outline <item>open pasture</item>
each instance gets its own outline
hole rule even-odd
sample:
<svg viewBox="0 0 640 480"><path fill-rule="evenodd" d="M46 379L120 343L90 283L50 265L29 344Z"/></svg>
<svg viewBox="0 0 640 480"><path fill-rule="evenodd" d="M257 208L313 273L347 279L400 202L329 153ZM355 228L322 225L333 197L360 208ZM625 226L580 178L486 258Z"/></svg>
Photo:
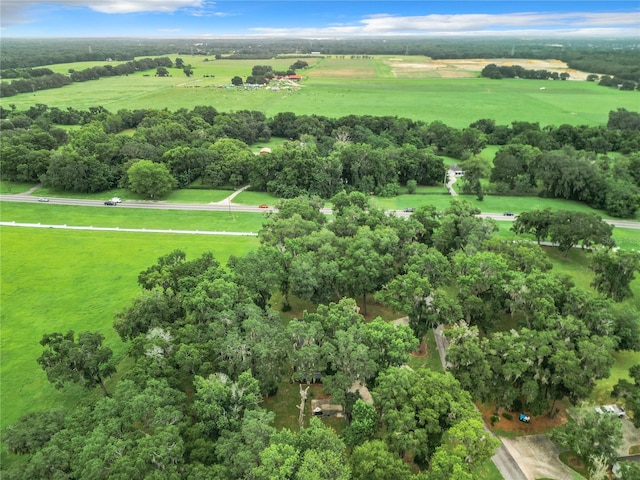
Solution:
<svg viewBox="0 0 640 480"><path fill-rule="evenodd" d="M392 77L391 68L379 57L367 57L365 58L358 56L351 58L347 55L343 56L331 56L324 58L313 68L300 72L309 79L324 78L365 79L370 79L384 77Z"/></svg>
<svg viewBox="0 0 640 480"><path fill-rule="evenodd" d="M105 335L105 344L112 348L117 359L121 360L126 348L112 327L115 313L122 310L139 291L136 278L140 272L155 263L157 258L176 249L185 250L188 259L196 258L205 251L212 251L219 262L225 264L230 255L242 256L259 244L255 237L207 237L195 235L174 235L79 231L43 230L2 227L0 231L2 237L1 252L2 260L0 297L2 305L0 326L2 359L0 366L2 415L1 422L2 427L12 423L29 411L73 405L86 394L80 387L59 391L50 385L36 361L42 350L39 342L43 334L58 331L97 331Z"/></svg>
<svg viewBox="0 0 640 480"><path fill-rule="evenodd" d="M334 117L349 115L392 115L430 122L436 120L460 128L481 118L494 118L498 124L508 124L514 121L538 122L542 125L581 124L606 125L609 111L619 108L638 111L638 94L602 87L592 82L576 81L543 81L516 79L446 78L444 72L451 76L476 75L472 69L484 64L484 59L476 61L476 65L442 60L435 64L423 56L379 57L365 59L332 57L323 59L303 58L313 67L299 72L304 76L300 88L276 92L268 90L245 90L241 88L218 88L222 84L228 85L235 74L243 78L251 74L252 65L265 64L285 69L294 62L293 58L258 60L218 60L180 55L186 64L192 64L194 75L188 78L178 69L170 69L172 77L160 78L143 71L131 76L107 78L2 99L2 105L14 104L18 109L25 109L38 103L63 108L70 106L81 110L100 105L113 112L123 109L165 108L172 110L210 104L220 111L257 110L269 116L288 111L298 114L313 114ZM424 73L430 69L438 73L439 78L424 78ZM175 62L176 55L168 55Z"/></svg>

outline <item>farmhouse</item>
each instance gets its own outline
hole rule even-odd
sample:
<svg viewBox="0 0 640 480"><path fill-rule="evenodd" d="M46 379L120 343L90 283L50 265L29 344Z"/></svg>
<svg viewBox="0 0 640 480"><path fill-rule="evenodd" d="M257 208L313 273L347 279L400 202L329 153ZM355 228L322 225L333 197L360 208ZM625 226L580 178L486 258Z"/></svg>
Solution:
<svg viewBox="0 0 640 480"><path fill-rule="evenodd" d="M302 76L297 74L293 74L289 75L277 76L273 77L274 80L289 80L298 81L302 80Z"/></svg>

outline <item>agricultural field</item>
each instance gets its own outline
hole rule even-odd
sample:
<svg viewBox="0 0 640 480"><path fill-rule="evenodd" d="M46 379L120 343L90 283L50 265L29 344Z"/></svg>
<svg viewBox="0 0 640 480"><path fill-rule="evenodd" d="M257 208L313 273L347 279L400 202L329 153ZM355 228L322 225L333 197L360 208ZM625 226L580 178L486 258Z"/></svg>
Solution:
<svg viewBox="0 0 640 480"><path fill-rule="evenodd" d="M165 108L172 110L210 104L220 111L257 110L269 116L288 111L298 114L312 114L336 117L351 115L391 115L429 122L439 120L450 126L460 128L482 118L494 118L499 125L524 120L545 125L606 125L609 111L622 108L634 111L638 109L637 91L619 91L583 81L543 81L514 79L492 80L478 77L480 68L494 60L434 61L422 56L347 58L304 58L311 67L299 72L304 76L298 87L277 91L219 87L229 84L235 74L243 78L251 74L252 65L266 64L285 69L294 62L293 58L262 60L219 60L183 55L182 60L193 67L194 75L188 78L178 69L169 69L172 76L164 78L155 77L152 72L140 72L131 76L107 78L70 85L62 88L18 95L1 101L3 106L11 104L22 110L39 103L54 107L84 109L94 106L102 106L113 112L123 109ZM52 70L65 72L75 64L49 66ZM540 65L523 61L525 68L536 68ZM563 68L557 62L549 61L550 67ZM573 72L571 76L580 77L585 73ZM167 55L175 62L176 55Z"/></svg>

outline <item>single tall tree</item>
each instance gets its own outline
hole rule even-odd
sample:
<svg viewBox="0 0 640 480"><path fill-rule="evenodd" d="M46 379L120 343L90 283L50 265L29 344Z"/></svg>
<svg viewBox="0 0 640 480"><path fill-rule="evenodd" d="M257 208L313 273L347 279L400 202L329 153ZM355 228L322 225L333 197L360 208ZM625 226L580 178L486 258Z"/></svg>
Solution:
<svg viewBox="0 0 640 480"><path fill-rule="evenodd" d="M608 250L600 250L593 254L591 268L595 274L594 280L591 284L598 291L619 302L631 297L633 293L630 288L630 284L635 278L634 273L640 271L640 253L630 250L620 250L616 251Z"/></svg>
<svg viewBox="0 0 640 480"><path fill-rule="evenodd" d="M156 163L149 160L139 160L132 165L127 171L127 175L129 180L129 187L132 192L141 194L147 196L152 199L163 196L170 192L177 184L175 179L164 164Z"/></svg>
<svg viewBox="0 0 640 480"><path fill-rule="evenodd" d="M551 439L563 448L569 448L590 465L601 455L611 465L617 458L617 451L622 442L622 422L617 416L607 413L598 413L594 409L584 408L573 411L568 422L560 427L553 429L550 435Z"/></svg>
<svg viewBox="0 0 640 480"><path fill-rule="evenodd" d="M48 379L56 388L60 389L70 382L79 384L89 388L100 386L105 396L110 396L104 384L104 380L117 372L111 360L113 351L108 347L101 345L105 337L99 333L87 332L80 333L76 342L74 332L70 330L67 334L57 333L45 334L40 342L46 349L37 360L45 371Z"/></svg>

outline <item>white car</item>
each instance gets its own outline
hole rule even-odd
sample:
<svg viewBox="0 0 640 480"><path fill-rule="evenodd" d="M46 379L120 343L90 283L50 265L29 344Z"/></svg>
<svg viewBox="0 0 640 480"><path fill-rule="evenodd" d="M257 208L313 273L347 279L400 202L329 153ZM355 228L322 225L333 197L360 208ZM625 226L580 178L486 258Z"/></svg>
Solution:
<svg viewBox="0 0 640 480"><path fill-rule="evenodd" d="M122 203L122 200L118 197L114 197L109 200L110 201L116 203Z"/></svg>
<svg viewBox="0 0 640 480"><path fill-rule="evenodd" d="M615 405L604 405L595 407L595 411L600 414L612 414L617 416L622 419L625 415L625 411L620 406L613 404Z"/></svg>

